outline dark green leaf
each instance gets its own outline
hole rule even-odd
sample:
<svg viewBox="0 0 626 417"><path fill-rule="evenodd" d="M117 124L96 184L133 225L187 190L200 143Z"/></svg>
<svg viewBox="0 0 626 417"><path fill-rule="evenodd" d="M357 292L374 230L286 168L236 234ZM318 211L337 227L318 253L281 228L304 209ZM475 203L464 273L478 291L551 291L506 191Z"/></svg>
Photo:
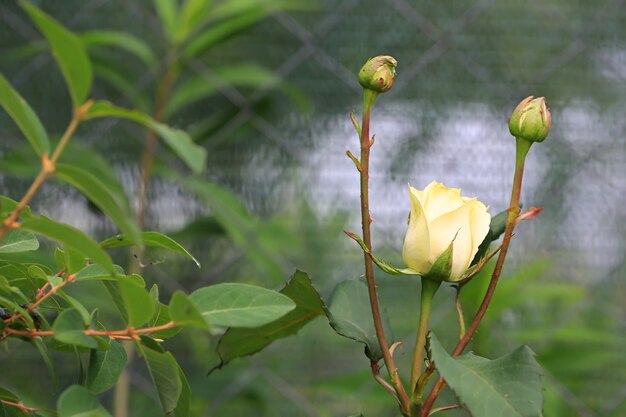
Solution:
<svg viewBox="0 0 626 417"><path fill-rule="evenodd" d="M436 368L460 400L474 416L505 417L540 417L542 413L543 399L541 379L541 370L535 359L535 355L529 347L523 346L504 356L494 360L490 360L469 354L453 359L445 350L435 336L431 334L430 339L433 360Z"/></svg>
<svg viewBox="0 0 626 417"><path fill-rule="evenodd" d="M116 195L112 194L108 187L96 177L89 172L80 168L62 164L56 164L55 175L65 182L70 184L78 189L86 196L101 210L125 233L130 237L134 244L141 246L141 237L138 226L131 219L133 218L132 211L125 195Z"/></svg>
<svg viewBox="0 0 626 417"><path fill-rule="evenodd" d="M369 295L366 285L360 281L351 280L339 283L333 292L330 299L328 316L330 324L337 333L343 336L357 341L366 345L366 355L371 359L378 362L382 357L382 353L377 338L370 308ZM387 332L389 340L391 333ZM382 317L386 324L386 318Z"/></svg>
<svg viewBox="0 0 626 417"><path fill-rule="evenodd" d="M124 321L127 323L129 322L129 312L126 305L126 300L122 294L121 288L117 281L121 279L128 281L141 288L145 287L145 282L141 276L132 274L132 275L118 277L118 280L110 280L104 279L101 281L106 290L109 294L112 300L118 309ZM152 302L152 299L148 293L148 297ZM143 303L146 303L142 296Z"/></svg>
<svg viewBox="0 0 626 417"><path fill-rule="evenodd" d="M212 325L227 327L257 327L276 320L295 308L295 304L290 298L275 291L251 285L234 283L223 283L199 289L190 295L190 299L194 302L208 323Z"/></svg>
<svg viewBox="0 0 626 417"><path fill-rule="evenodd" d="M208 331L209 326L201 313L191 300L183 293L177 290L173 295L169 305L169 311L171 318L171 320L175 322L177 326L186 327L193 327Z"/></svg>
<svg viewBox="0 0 626 417"><path fill-rule="evenodd" d="M151 376L159 397L163 411L166 415L185 416L184 411L189 409L189 389L185 379L180 377L182 373L176 361L170 352L161 352L145 346L141 346L141 351L146 361Z"/></svg>
<svg viewBox="0 0 626 417"><path fill-rule="evenodd" d="M195 173L203 172L206 159L206 150L194 143L187 133L157 122L150 117L140 112L117 107L108 102L102 101L98 101L90 108L87 118L90 119L106 117L114 117L126 119L142 125L155 131L166 143Z"/></svg>
<svg viewBox="0 0 626 417"><path fill-rule="evenodd" d="M274 341L295 334L310 321L325 314L325 305L318 292L313 286L310 278L305 272L296 271L287 284L280 292L293 300L296 304L296 308L281 318L275 321L260 327L249 329L228 329L219 341L218 350L223 365L235 358L253 354L261 350Z"/></svg>
<svg viewBox="0 0 626 417"><path fill-rule="evenodd" d="M101 405L98 400L97 396L86 388L78 385L73 385L64 391L59 398L57 406L58 417L112 417Z"/></svg>
<svg viewBox="0 0 626 417"><path fill-rule="evenodd" d="M157 232L149 231L141 233L142 240L145 246L165 249L181 255L186 258L194 261L199 268L201 266L196 259L188 251L175 241L169 237ZM125 235L118 235L100 242L100 246L104 249L108 249L131 246L134 243Z"/></svg>
<svg viewBox="0 0 626 417"><path fill-rule="evenodd" d="M12 253L29 251L33 251L39 249L39 243L34 234L23 230L11 230L0 242L0 253Z"/></svg>
<svg viewBox="0 0 626 417"><path fill-rule="evenodd" d="M139 327L146 323L152 318L154 311L154 303L148 292L145 288L143 284L138 284L137 280L130 280L125 277L121 277L117 282L128 316L128 324L135 327Z"/></svg>
<svg viewBox="0 0 626 417"><path fill-rule="evenodd" d="M127 361L127 355L125 349L119 342L112 340L107 350L91 350L88 368L87 370L86 387L96 394L104 392L113 386L117 381Z"/></svg>
<svg viewBox="0 0 626 417"><path fill-rule="evenodd" d="M81 34L80 38L87 49L101 47L116 47L127 51L140 59L145 63L147 67L152 68L156 62L156 58L148 44L141 39L127 33L117 31L101 30L85 32Z"/></svg>
<svg viewBox="0 0 626 417"><path fill-rule="evenodd" d="M50 147L47 134L41 122L36 114L28 104L10 84L2 74L0 74L0 104L20 129L38 155L50 154Z"/></svg>
<svg viewBox="0 0 626 417"><path fill-rule="evenodd" d="M86 327L81 314L76 308L70 308L62 311L54 322L53 326L54 338L60 342L93 349L98 347L97 341L93 337L87 336L84 332Z"/></svg>
<svg viewBox="0 0 626 417"><path fill-rule="evenodd" d="M21 229L30 231L61 243L66 246L90 259L96 263L111 271L115 270L113 264L107 253L95 242L80 231L70 226L56 222L44 216L27 218L21 225Z"/></svg>
<svg viewBox="0 0 626 417"><path fill-rule="evenodd" d="M92 72L91 65L83 45L79 38L48 15L26 1L21 0L20 5L28 14L50 44L52 53L59 66L68 86L74 109L83 104L90 94L92 81Z"/></svg>

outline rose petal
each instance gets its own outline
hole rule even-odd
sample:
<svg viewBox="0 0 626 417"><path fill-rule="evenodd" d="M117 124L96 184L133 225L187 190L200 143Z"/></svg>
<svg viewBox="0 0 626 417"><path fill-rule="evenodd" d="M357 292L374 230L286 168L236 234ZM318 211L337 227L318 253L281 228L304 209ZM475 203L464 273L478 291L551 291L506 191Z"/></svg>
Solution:
<svg viewBox="0 0 626 417"><path fill-rule="evenodd" d="M411 205L411 212L408 229L405 238L403 248L403 259L405 264L409 267L419 272L424 273L430 269L431 263L429 259L430 249L430 240L429 231L426 218L424 214L423 209L415 189L409 186L409 190Z"/></svg>
<svg viewBox="0 0 626 417"><path fill-rule="evenodd" d="M470 260L473 259L477 252L480 245L488 234L491 220L491 216L489 214L485 205L476 199L471 203L472 207L470 217L470 221L472 240L472 250Z"/></svg>
<svg viewBox="0 0 626 417"><path fill-rule="evenodd" d="M463 205L464 201L461 195L461 189L447 188L443 184L433 180L424 190L423 195L421 200L424 211L429 223L439 217L455 210Z"/></svg>

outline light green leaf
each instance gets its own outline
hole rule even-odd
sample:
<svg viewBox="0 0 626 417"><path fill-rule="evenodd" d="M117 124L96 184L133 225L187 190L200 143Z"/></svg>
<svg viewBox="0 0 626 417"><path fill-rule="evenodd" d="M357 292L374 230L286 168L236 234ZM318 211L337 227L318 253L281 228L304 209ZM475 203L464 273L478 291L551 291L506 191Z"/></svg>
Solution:
<svg viewBox="0 0 626 417"><path fill-rule="evenodd" d="M2 74L0 74L0 104L20 129L38 155L49 154L50 148L48 137L46 132L41 122L36 114L29 105L10 84Z"/></svg>
<svg viewBox="0 0 626 417"><path fill-rule="evenodd" d="M9 198L5 196L0 196L0 214L9 216L8 215L17 209L18 202ZM24 210L21 212L20 217L23 218L28 218L32 216L31 210L29 206L26 206Z"/></svg>
<svg viewBox="0 0 626 417"><path fill-rule="evenodd" d="M142 232L141 235L144 245L148 247L154 247L168 250L181 255L186 258L194 261L199 268L200 266L199 262L188 251L175 241L169 237L157 232L149 231L147 232ZM134 243L125 235L117 235L100 242L100 246L104 249L110 249L130 246Z"/></svg>
<svg viewBox="0 0 626 417"><path fill-rule="evenodd" d="M166 36L171 42L174 39L176 30L176 23L178 11L177 8L178 0L154 0L154 4L158 15L161 21Z"/></svg>
<svg viewBox="0 0 626 417"><path fill-rule="evenodd" d="M141 246L141 235L138 226L131 220L133 217L132 211L125 195L113 194L106 185L88 171L75 167L63 164L57 164L55 171L56 177L73 186L79 190L101 210L125 233L128 235L135 245Z"/></svg>
<svg viewBox="0 0 626 417"><path fill-rule="evenodd" d="M140 112L117 107L108 102L103 101L95 102L88 112L87 119L107 117L114 117L126 119L142 125L155 131L166 143L172 150L176 154L196 173L202 172L204 168L206 159L206 150L194 143L186 132L172 128L164 124L157 122L150 117Z"/></svg>
<svg viewBox="0 0 626 417"><path fill-rule="evenodd" d="M328 316L330 324L339 335L355 340L366 345L365 353L371 360L378 361L382 358L382 352L379 345L370 308L369 295L366 285L360 281L351 280L342 282L337 285L330 298ZM384 324L388 325L386 317L383 317ZM389 330L387 332L388 340L391 339Z"/></svg>
<svg viewBox="0 0 626 417"><path fill-rule="evenodd" d="M60 342L83 347L92 348L98 348L98 343L94 338L86 335L84 331L86 327L81 314L76 308L69 308L62 311L54 322L53 324L54 338Z"/></svg>
<svg viewBox="0 0 626 417"><path fill-rule="evenodd" d="M0 242L0 253L11 253L31 251L37 250L39 247L39 243L34 234L30 232L22 230L11 230Z"/></svg>
<svg viewBox="0 0 626 417"><path fill-rule="evenodd" d="M58 417L112 417L102 406L99 402L97 396L92 392L86 388L78 385L73 385L64 391L59 398L57 406Z"/></svg>
<svg viewBox="0 0 626 417"><path fill-rule="evenodd" d="M184 411L189 409L189 388L186 381L173 355L169 352L161 352L142 345L141 351L146 361L152 379L160 400L162 408L165 414L183 417L185 415Z"/></svg>
<svg viewBox="0 0 626 417"><path fill-rule="evenodd" d="M174 40L177 44L184 42L188 37L192 33L204 22L209 15L211 10L210 7L211 0L185 0L180 11L175 31Z"/></svg>
<svg viewBox="0 0 626 417"><path fill-rule="evenodd" d="M74 281L87 280L117 280L119 277L125 275L123 270L119 265L114 265L113 271L104 268L100 265L96 264L91 264L78 271L74 277Z"/></svg>
<svg viewBox="0 0 626 417"><path fill-rule="evenodd" d="M108 30L93 30L95 31L84 32L79 36L83 43L88 49L102 47L114 47L125 50L141 60L151 69L156 63L156 58L153 52L150 48L148 44L141 39L124 32Z"/></svg>
<svg viewBox="0 0 626 417"><path fill-rule="evenodd" d="M324 316L326 308L323 301L306 273L298 270L280 292L295 301L296 308L277 320L260 327L249 329L229 328L220 340L218 346L218 352L222 361L221 366L235 358L251 355L261 350L276 340L290 336L295 334L309 322L319 316Z"/></svg>
<svg viewBox="0 0 626 417"><path fill-rule="evenodd" d="M474 416L497 417L540 417L542 413L543 397L541 379L541 370L535 359L535 355L529 347L523 346L506 355L494 360L490 360L469 354L453 359L445 350L435 336L431 334L430 339L433 360L436 368L460 400Z"/></svg>
<svg viewBox="0 0 626 417"><path fill-rule="evenodd" d="M20 5L28 14L50 44L52 53L59 66L67 84L74 108L76 108L83 104L90 94L92 81L92 69L86 52L82 43L78 37L64 27L51 17L26 1L21 0Z"/></svg>
<svg viewBox="0 0 626 417"><path fill-rule="evenodd" d="M121 277L117 283L119 286L120 292L128 314L128 324L135 327L139 327L148 322L154 314L154 303L148 292L143 285L139 285L136 281L131 280Z"/></svg>
<svg viewBox="0 0 626 417"><path fill-rule="evenodd" d="M283 316L295 308L295 304L289 297L274 291L252 285L233 283L223 283L199 289L190 295L190 299L194 302L208 323L212 325L227 327L257 327L273 321Z"/></svg>
<svg viewBox="0 0 626 417"><path fill-rule="evenodd" d="M80 231L70 226L56 222L44 216L30 217L21 223L21 229L30 231L61 243L66 246L92 260L93 263L97 263L111 271L114 270L113 264L107 253L95 242Z"/></svg>
<svg viewBox="0 0 626 417"><path fill-rule="evenodd" d="M112 387L117 381L127 361L127 355L125 349L119 342L112 340L109 345L109 348L105 350L91 350L88 368L87 370L86 387L96 394L102 393Z"/></svg>
<svg viewBox="0 0 626 417"><path fill-rule="evenodd" d="M169 305L169 313L171 317L171 320L175 322L177 326L198 328L202 330L208 330L209 327L207 322L194 303L183 293L177 290L173 295Z"/></svg>

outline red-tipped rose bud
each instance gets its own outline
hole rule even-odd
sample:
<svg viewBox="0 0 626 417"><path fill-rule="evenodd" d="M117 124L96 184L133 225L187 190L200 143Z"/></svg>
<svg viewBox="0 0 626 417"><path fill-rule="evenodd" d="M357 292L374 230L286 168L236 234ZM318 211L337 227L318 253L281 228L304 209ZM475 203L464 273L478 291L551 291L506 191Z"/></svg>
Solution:
<svg viewBox="0 0 626 417"><path fill-rule="evenodd" d="M395 76L395 67L397 66L397 62L392 56L378 56L369 59L361 69L358 76L359 82L364 88L380 93L386 92L390 90L394 82Z"/></svg>
<svg viewBox="0 0 626 417"><path fill-rule="evenodd" d="M509 129L511 134L515 137L533 142L542 142L548 135L551 125L551 115L544 97L534 98L533 96L529 96L520 103L513 112L509 121Z"/></svg>

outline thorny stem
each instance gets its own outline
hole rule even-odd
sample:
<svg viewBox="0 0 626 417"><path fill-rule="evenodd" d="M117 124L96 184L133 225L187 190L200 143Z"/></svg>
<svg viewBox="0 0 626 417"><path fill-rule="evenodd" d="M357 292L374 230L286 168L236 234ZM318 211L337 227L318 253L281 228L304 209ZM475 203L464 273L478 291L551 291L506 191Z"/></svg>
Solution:
<svg viewBox="0 0 626 417"><path fill-rule="evenodd" d="M437 281L426 278L422 278L422 282L420 306L420 316L413 356L410 391L411 393L411 416L418 416L421 405L421 399L417 392L421 391L418 386L419 381L424 360L424 353L428 328L428 324L432 301L436 292L441 285L441 281Z"/></svg>
<svg viewBox="0 0 626 417"><path fill-rule="evenodd" d="M472 338L485 314L494 295L497 284L499 280L510 243L516 225L520 210L519 203L521 191L525 160L527 154L530 149L532 142L520 138L516 138L516 160L515 171L510 202L508 212L508 216L501 248L489 285L482 302L466 333L457 344L452 355L454 357L459 356L464 350ZM445 382L443 378L439 378L429 395L422 410L422 417L428 417L430 411L438 395L445 386Z"/></svg>
<svg viewBox="0 0 626 417"><path fill-rule="evenodd" d="M408 397L399 377L398 370L392 358L384 332L378 300L372 260L368 253L364 252L365 275L367 282L370 303L377 339L383 354L383 358L403 413L407 416L409 407ZM371 253L372 248L371 237L368 185L369 181L369 160L371 144L369 135L370 119L370 114L378 93L365 88L360 140L361 144L360 173L361 210L363 241Z"/></svg>
<svg viewBox="0 0 626 417"><path fill-rule="evenodd" d="M29 204L41 186L50 175L54 173L55 169L55 165L72 136L93 103L93 101L89 100L74 111L73 117L61 138L51 157L45 154L41 157L41 170L10 216L3 222L0 231L0 240L4 238L9 231L19 226L16 222L22 212Z"/></svg>

